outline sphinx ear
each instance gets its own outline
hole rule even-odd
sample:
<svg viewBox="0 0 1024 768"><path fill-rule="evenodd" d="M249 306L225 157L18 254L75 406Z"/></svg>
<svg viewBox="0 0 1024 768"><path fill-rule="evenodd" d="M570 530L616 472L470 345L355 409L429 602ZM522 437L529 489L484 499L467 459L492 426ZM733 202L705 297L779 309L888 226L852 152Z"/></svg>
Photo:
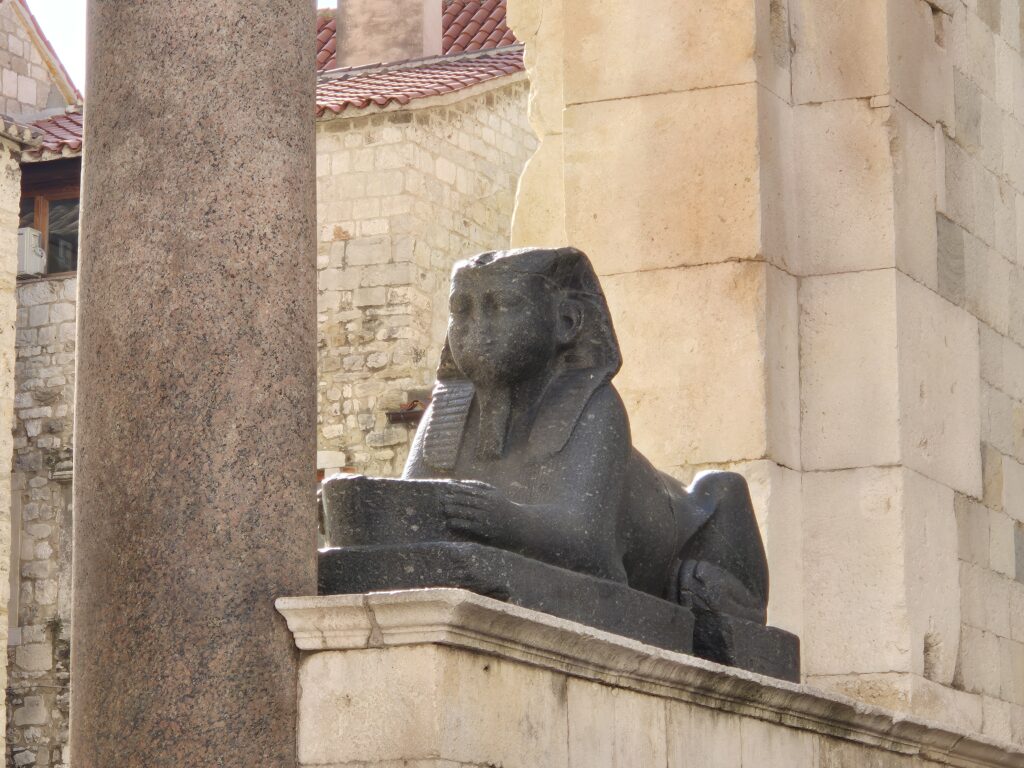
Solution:
<svg viewBox="0 0 1024 768"><path fill-rule="evenodd" d="M557 324L557 340L561 346L570 344L577 338L582 328L583 316L583 307L579 302L571 299L564 299L559 306Z"/></svg>

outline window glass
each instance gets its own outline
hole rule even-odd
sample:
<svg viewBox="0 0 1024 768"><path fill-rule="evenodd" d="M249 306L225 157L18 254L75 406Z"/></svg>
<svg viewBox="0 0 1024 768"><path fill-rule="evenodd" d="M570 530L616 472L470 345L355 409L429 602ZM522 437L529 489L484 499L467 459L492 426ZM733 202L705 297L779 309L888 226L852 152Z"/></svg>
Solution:
<svg viewBox="0 0 1024 768"><path fill-rule="evenodd" d="M47 256L47 273L74 272L77 268L79 233L79 199L70 200L51 200L49 204Z"/></svg>
<svg viewBox="0 0 1024 768"><path fill-rule="evenodd" d="M35 227L35 198L29 197L21 198L19 228L31 227Z"/></svg>

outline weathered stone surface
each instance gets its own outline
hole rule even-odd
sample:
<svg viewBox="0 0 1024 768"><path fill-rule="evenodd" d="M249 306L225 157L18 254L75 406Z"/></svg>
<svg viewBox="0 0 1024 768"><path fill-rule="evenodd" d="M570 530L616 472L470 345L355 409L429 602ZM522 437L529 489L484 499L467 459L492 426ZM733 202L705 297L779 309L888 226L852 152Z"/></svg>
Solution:
<svg viewBox="0 0 1024 768"><path fill-rule="evenodd" d="M802 466L807 470L822 470L897 463L900 455L896 288L893 270L874 271L806 278L801 281L800 297L801 317L800 341L802 421Z"/></svg>
<svg viewBox="0 0 1024 768"><path fill-rule="evenodd" d="M571 678L567 685L569 768L625 768L632 765L664 766L667 760L666 709L662 701L655 698Z"/></svg>
<svg viewBox="0 0 1024 768"><path fill-rule="evenodd" d="M637 446L656 466L665 468L756 459L766 455L767 440L764 350L762 346L764 316L760 302L765 293L767 265L756 263L733 263L682 270L643 271L603 278L623 352L624 368L615 382L628 408ZM700 322L655 323L654 318L673 317L683 304ZM685 407L685 403L700 403L700 407Z"/></svg>
<svg viewBox="0 0 1024 768"><path fill-rule="evenodd" d="M553 679L546 671L458 650L427 645L392 649L386 655L375 649L308 655L300 665L300 702L298 726L298 753L300 765L357 764L370 766L405 765L407 760L440 758L442 765L565 766L567 761L566 682L560 675Z"/></svg>
<svg viewBox="0 0 1024 768"><path fill-rule="evenodd" d="M810 675L836 675L904 670L924 675L926 667L933 679L950 681L955 667L960 623L960 583L952 493L946 488L915 473L899 469L862 469L849 471L805 474L803 484L805 573L818 573L814 588L805 594L804 651L806 672ZM857 617L842 627L826 620L842 605ZM857 579L843 578L854 569L859 575Z"/></svg>
<svg viewBox="0 0 1024 768"><path fill-rule="evenodd" d="M571 20L574 45L565 49L565 101L569 105L753 82L756 78L755 45L755 11L759 3L749 0L699 0L695 2L679 3L672 0L649 0L644 13L658 19L657 24L634 27L630 20L634 8L611 0L564 0L564 14ZM647 57L637 56L637 39L625 31L630 29L643 30L643 46L655 50L679 47L687 51L687 55L668 58L659 66L651 66ZM607 43L609 36L616 42L610 47Z"/></svg>
<svg viewBox="0 0 1024 768"><path fill-rule="evenodd" d="M566 227L570 241L589 254L601 275L685 265L695 265L758 257L761 239L758 143L758 85L750 84L569 106L565 114L565 157ZM637 213L624 219L623 208Z"/></svg>
<svg viewBox="0 0 1024 768"><path fill-rule="evenodd" d="M794 146L799 148L795 163L797 184L796 204L799 238L799 273L804 274L827 274L889 267L894 264L894 238L893 159L890 147L891 136L887 123L892 117L889 109L873 109L863 99L800 106L794 109Z"/></svg>
<svg viewBox="0 0 1024 768"><path fill-rule="evenodd" d="M891 130L894 136L891 148L893 155L893 184L895 231L894 245L896 266L903 272L936 291L938 281L936 203L936 157L934 127L898 103L893 108ZM930 7L922 0L905 0L922 6L928 15L929 33L932 29Z"/></svg>
<svg viewBox="0 0 1024 768"><path fill-rule="evenodd" d="M841 0L825 0L821 2L798 2L790 4L794 49L793 62L793 96L796 103L820 102L869 97L889 92L889 80L887 48L888 3L848 3Z"/></svg>
<svg viewBox="0 0 1024 768"><path fill-rule="evenodd" d="M941 123L950 124L953 112L953 73L952 58L939 42L950 25L944 15L935 12L932 5L924 0L887 0L888 14L887 26L889 77L892 96L930 124Z"/></svg>
<svg viewBox="0 0 1024 768"><path fill-rule="evenodd" d="M303 766L359 763L372 768L398 768L400 761L444 761L445 766L503 765L512 768L633 768L639 765L667 765L671 768L788 768L823 765L833 768L934 768L938 765L1016 768L1024 754L1006 744L978 739L977 729L938 726L821 691L731 670L694 658L651 648L545 615L459 591L431 590L385 594L279 600L303 655L298 748Z"/></svg>
<svg viewBox="0 0 1024 768"><path fill-rule="evenodd" d="M309 484L315 473L316 341L313 6L288 0L138 3L98 0L90 5L89 113L83 194L75 454L75 576L71 751L82 766L285 765L295 765L296 660L271 600L280 595L311 593L315 587L315 507ZM248 110L225 109L224 87L206 87L213 82L244 92L261 111L258 131ZM168 137L187 125L190 139ZM141 92L160 109L139 106Z"/></svg>
<svg viewBox="0 0 1024 768"><path fill-rule="evenodd" d="M956 490L978 497L981 491L979 388L979 347L977 319L905 276L897 274L898 329L901 455L907 466Z"/></svg>

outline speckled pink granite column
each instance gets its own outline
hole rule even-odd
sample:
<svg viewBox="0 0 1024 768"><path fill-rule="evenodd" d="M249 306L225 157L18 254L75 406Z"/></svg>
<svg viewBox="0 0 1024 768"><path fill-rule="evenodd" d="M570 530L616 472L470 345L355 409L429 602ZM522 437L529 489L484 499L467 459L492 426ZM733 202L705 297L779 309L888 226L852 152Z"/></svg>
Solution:
<svg viewBox="0 0 1024 768"><path fill-rule="evenodd" d="M78 331L71 754L75 768L221 766L270 767L295 765L296 657L287 629L272 607L275 596L315 594L315 355L314 0L91 0Z"/></svg>

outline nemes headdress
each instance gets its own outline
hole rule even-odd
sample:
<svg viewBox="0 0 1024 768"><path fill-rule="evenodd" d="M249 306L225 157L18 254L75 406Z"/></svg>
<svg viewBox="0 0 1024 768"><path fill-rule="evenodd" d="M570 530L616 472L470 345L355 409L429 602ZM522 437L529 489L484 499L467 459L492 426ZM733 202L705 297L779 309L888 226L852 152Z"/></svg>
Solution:
<svg viewBox="0 0 1024 768"><path fill-rule="evenodd" d="M550 289L577 303L582 312L579 330L573 342L558 352L558 374L538 413L530 438L531 449L542 455L550 455L563 450L590 398L599 387L611 380L621 367L621 354L606 301L597 276L586 254L574 248L544 249L524 249L483 253L454 265L453 279L469 270L491 273L510 272L540 277ZM424 457L431 466L445 471L454 468L474 393L474 386L456 364L446 339L439 366L433 400L432 415L424 436Z"/></svg>

